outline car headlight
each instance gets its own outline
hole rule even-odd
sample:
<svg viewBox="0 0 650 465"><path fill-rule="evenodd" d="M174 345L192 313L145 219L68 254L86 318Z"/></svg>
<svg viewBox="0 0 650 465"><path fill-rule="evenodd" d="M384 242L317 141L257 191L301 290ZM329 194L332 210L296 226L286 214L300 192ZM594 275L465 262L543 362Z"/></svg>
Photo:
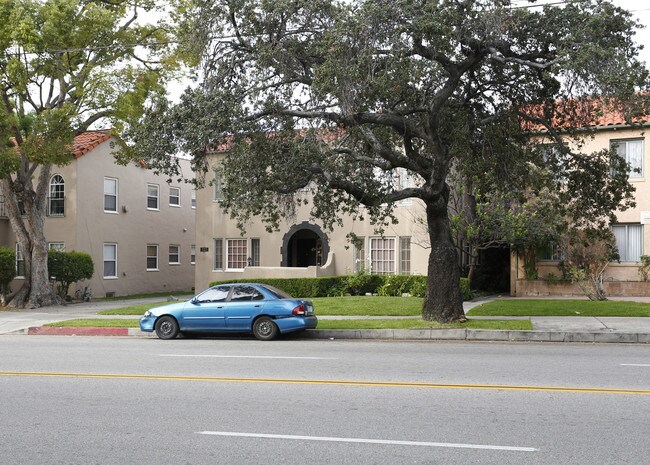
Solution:
<svg viewBox="0 0 650 465"><path fill-rule="evenodd" d="M148 310L144 313L144 317L150 317L154 314L150 313L152 312Z"/></svg>

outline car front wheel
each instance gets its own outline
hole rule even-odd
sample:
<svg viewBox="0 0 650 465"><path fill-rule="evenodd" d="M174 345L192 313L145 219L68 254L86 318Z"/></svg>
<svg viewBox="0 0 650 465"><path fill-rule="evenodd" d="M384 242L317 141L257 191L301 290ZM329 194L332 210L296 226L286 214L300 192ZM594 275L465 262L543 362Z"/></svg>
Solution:
<svg viewBox="0 0 650 465"><path fill-rule="evenodd" d="M256 338L260 340L267 341L271 340L277 337L279 331L277 326L270 317L261 317L255 321L253 325L253 333Z"/></svg>
<svg viewBox="0 0 650 465"><path fill-rule="evenodd" d="M179 327L177 321L172 317L168 316L164 316L159 318L156 322L155 326L155 330L157 335L160 339L173 339L178 335L179 331Z"/></svg>

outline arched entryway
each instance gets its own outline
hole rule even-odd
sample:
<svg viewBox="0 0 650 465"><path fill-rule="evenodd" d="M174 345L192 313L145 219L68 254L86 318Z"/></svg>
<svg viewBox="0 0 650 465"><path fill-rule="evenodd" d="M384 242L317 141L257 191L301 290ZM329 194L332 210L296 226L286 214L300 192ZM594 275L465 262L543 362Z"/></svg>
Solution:
<svg viewBox="0 0 650 465"><path fill-rule="evenodd" d="M329 244L327 236L323 232L320 227L306 222L295 225L285 234L281 251L282 261L281 266L288 267L296 267L321 266L326 263L329 252Z"/></svg>

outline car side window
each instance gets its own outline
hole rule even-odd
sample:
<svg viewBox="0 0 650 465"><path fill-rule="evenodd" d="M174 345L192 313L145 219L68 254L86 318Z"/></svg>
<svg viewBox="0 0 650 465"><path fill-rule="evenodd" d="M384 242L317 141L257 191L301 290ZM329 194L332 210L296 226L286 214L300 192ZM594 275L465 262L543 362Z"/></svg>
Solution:
<svg viewBox="0 0 650 465"><path fill-rule="evenodd" d="M230 300L234 302L239 301L248 301L261 300L265 298L258 290L251 286L235 286Z"/></svg>
<svg viewBox="0 0 650 465"><path fill-rule="evenodd" d="M199 295L197 299L199 303L216 302L222 302L226 301L229 293L230 287L226 286L219 286L207 290L203 293Z"/></svg>

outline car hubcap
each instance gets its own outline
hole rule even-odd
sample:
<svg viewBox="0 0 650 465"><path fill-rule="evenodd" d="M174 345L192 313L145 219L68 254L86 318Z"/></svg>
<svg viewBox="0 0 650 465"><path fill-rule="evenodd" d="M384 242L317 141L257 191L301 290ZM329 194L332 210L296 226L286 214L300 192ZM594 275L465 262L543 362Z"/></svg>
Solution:
<svg viewBox="0 0 650 465"><path fill-rule="evenodd" d="M167 335L171 334L172 328L172 324L166 321L161 324L161 333L165 334L163 335Z"/></svg>
<svg viewBox="0 0 650 465"><path fill-rule="evenodd" d="M267 321L263 321L259 326L259 330L260 334L264 336L268 336L272 331L271 323Z"/></svg>

